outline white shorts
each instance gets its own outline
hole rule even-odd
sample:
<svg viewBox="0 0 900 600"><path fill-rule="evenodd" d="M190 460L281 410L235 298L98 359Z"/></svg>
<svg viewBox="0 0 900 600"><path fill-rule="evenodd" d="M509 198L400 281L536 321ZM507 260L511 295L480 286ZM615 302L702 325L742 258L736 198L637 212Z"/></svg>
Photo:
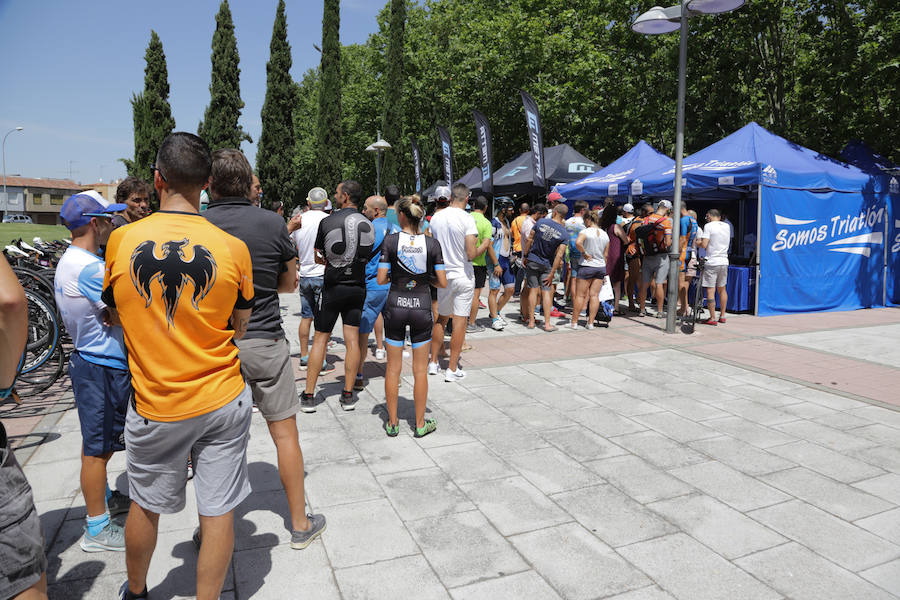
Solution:
<svg viewBox="0 0 900 600"><path fill-rule="evenodd" d="M439 316L455 316L468 317L470 313L474 296L474 281L464 277L449 280L446 288L438 288L437 292L438 308L438 312Z"/></svg>
<svg viewBox="0 0 900 600"><path fill-rule="evenodd" d="M712 287L720 288L721 287L725 287L727 282L728 265L723 265L711 266L707 264L704 269L702 276L702 286L707 288Z"/></svg>

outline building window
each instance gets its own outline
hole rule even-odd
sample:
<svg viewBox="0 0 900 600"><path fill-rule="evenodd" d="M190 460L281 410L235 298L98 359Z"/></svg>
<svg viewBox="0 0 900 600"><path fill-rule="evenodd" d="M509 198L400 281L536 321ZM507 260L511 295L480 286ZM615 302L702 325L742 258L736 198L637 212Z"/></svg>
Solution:
<svg viewBox="0 0 900 600"><path fill-rule="evenodd" d="M64 204L64 195L60 194L51 194L50 199L50 203L53 205L60 205Z"/></svg>

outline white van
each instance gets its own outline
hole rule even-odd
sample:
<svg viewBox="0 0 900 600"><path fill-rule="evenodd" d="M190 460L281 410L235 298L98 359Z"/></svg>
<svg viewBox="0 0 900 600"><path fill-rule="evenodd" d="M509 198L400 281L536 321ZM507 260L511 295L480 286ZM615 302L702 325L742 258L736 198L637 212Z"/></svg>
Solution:
<svg viewBox="0 0 900 600"><path fill-rule="evenodd" d="M33 223L32 219L29 215L23 214L8 214L2 218L2 223L17 223L22 224L24 223L31 224Z"/></svg>

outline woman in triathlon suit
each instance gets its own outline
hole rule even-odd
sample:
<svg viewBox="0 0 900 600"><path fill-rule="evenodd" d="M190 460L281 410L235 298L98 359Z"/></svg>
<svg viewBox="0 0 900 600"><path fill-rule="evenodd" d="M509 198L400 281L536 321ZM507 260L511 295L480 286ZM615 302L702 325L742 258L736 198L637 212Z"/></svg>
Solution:
<svg viewBox="0 0 900 600"><path fill-rule="evenodd" d="M585 229L580 232L575 243L576 247L582 254L582 260L578 269L576 288L571 324L571 328L576 329L578 325L578 320L581 310L588 304L588 311L586 329L594 329L593 323L599 309L599 294L607 274L607 267L610 249L610 236L599 226L600 214L595 211L586 211L583 216Z"/></svg>
<svg viewBox="0 0 900 600"><path fill-rule="evenodd" d="M398 405L399 383L402 364L402 352L407 326L411 343L414 379L415 437L422 437L436 430L436 420L425 418L428 385L427 376L428 356L433 324L431 306L430 285L443 288L447 283L440 244L433 238L420 233L420 225L425 213L421 205L409 197L403 197L396 205L398 221L403 231L385 236L378 272L378 283L383 285L390 281L391 286L386 304L383 310L385 342L387 350L387 363L385 379L385 392L388 417L384 427L388 436L393 437L399 434Z"/></svg>

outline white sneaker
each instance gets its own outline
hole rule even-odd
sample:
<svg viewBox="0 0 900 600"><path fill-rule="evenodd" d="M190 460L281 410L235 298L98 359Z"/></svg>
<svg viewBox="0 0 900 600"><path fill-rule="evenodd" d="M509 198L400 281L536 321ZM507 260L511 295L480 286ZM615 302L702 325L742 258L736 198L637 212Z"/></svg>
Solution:
<svg viewBox="0 0 900 600"><path fill-rule="evenodd" d="M585 329L589 330L593 330L595 327L596 326L592 323L590 323L585 326Z"/></svg>
<svg viewBox="0 0 900 600"><path fill-rule="evenodd" d="M437 375L439 371L439 364L437 363L430 362L428 366L428 374L431 375Z"/></svg>
<svg viewBox="0 0 900 600"><path fill-rule="evenodd" d="M579 329L579 325L576 323L570 323L568 327L574 330L575 330Z"/></svg>
<svg viewBox="0 0 900 600"><path fill-rule="evenodd" d="M386 351L383 349L376 349L375 352L374 356L376 360L385 360L386 356Z"/></svg>
<svg viewBox="0 0 900 600"><path fill-rule="evenodd" d="M497 318L493 320L491 324L491 328L496 331L502 331L504 328L504 324L501 320L500 318Z"/></svg>
<svg viewBox="0 0 900 600"><path fill-rule="evenodd" d="M508 326L509 324L509 322L502 316L498 316L498 318L504 327Z"/></svg>
<svg viewBox="0 0 900 600"><path fill-rule="evenodd" d="M445 370L445 382L453 382L462 380L466 377L466 373L459 367L455 372L448 369Z"/></svg>

